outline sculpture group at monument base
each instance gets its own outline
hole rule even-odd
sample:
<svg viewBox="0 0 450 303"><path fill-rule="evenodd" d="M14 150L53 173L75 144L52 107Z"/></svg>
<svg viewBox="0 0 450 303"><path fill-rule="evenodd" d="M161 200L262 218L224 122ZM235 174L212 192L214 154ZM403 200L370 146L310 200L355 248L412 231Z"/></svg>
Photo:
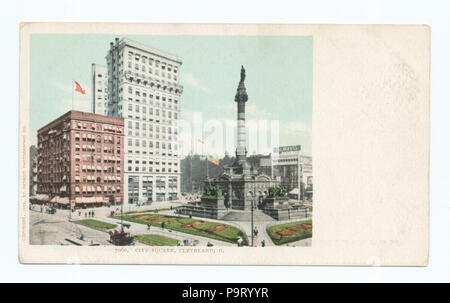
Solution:
<svg viewBox="0 0 450 303"><path fill-rule="evenodd" d="M224 202L224 196L216 198L212 198L202 197L200 202L195 202L184 205L177 208L176 213L182 215L229 221L250 221L252 215L256 221L272 220L282 221L307 218L311 213L309 208L298 203L289 202L287 198L283 197L277 198L266 198L260 206L260 208L254 206L253 213L251 209L227 208Z"/></svg>

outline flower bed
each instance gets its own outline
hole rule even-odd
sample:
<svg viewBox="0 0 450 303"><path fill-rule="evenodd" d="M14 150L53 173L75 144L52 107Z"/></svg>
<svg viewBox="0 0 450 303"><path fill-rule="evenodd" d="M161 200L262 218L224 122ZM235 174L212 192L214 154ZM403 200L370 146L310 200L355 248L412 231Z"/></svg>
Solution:
<svg viewBox="0 0 450 303"><path fill-rule="evenodd" d="M133 214L123 215L124 220L147 225L151 225L161 227L161 223L164 222L164 228L180 232L209 238L227 242L234 243L241 237L245 246L248 244L248 237L240 230L233 226L221 223L214 222L182 217L178 217L166 215L162 215L153 213L139 215ZM114 218L120 219L120 216L115 216ZM224 226L225 228L222 227L218 228L220 226Z"/></svg>
<svg viewBox="0 0 450 303"><path fill-rule="evenodd" d="M310 220L305 221L291 222L272 226L267 228L267 232L276 246L277 245L280 245L312 237L312 221Z"/></svg>
<svg viewBox="0 0 450 303"><path fill-rule="evenodd" d="M305 229L305 228L297 226L289 226L291 227L287 227L287 229L292 230L304 231Z"/></svg>
<svg viewBox="0 0 450 303"><path fill-rule="evenodd" d="M137 220L143 218L147 217L149 215L146 214L142 214L144 215L139 215L132 217Z"/></svg>
<svg viewBox="0 0 450 303"><path fill-rule="evenodd" d="M147 221L151 221L158 220L162 218L164 218L164 216L155 216L157 217L152 217L144 219Z"/></svg>
<svg viewBox="0 0 450 303"><path fill-rule="evenodd" d="M281 236L289 236L287 237L295 236L295 233L294 232L286 231L278 231L275 233Z"/></svg>
<svg viewBox="0 0 450 303"><path fill-rule="evenodd" d="M195 221L197 222L190 223L183 226L183 228L189 228L205 223L201 221Z"/></svg>
<svg viewBox="0 0 450 303"><path fill-rule="evenodd" d="M173 218L168 219L170 220L164 221L167 222L171 222L179 220L180 219L175 217Z"/></svg>
<svg viewBox="0 0 450 303"><path fill-rule="evenodd" d="M221 226L218 226L208 229L208 232L214 232L222 230L227 229L227 227L223 225L219 225Z"/></svg>

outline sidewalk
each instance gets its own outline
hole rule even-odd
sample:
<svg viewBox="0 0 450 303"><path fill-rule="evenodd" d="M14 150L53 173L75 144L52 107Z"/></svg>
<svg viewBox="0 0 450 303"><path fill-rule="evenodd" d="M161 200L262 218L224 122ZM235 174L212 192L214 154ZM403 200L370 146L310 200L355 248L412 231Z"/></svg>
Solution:
<svg viewBox="0 0 450 303"><path fill-rule="evenodd" d="M205 220L218 223L227 224L235 227L239 229L244 232L247 236L250 246L251 240L251 222L241 221L227 221L207 218L192 216L193 219ZM275 245L266 231L266 226L272 222L264 222L258 221L260 222L254 222L254 227L256 226L258 231L258 235L255 240L255 246L261 246L261 241L264 240L265 242L265 246L273 246ZM177 216L173 211L162 211L158 214Z"/></svg>
<svg viewBox="0 0 450 303"><path fill-rule="evenodd" d="M127 221L123 222L130 225L130 229L126 228L125 231L129 232L133 235L144 234L152 234L164 236L176 239L181 241L181 245L184 240L189 240L189 242L195 241L198 242L197 246L206 246L208 242L212 243L215 246L235 246L235 244L218 240L180 232L167 229L162 229L161 227L153 226L150 227L150 230L148 230L146 225L138 223ZM93 218L95 219L110 223L117 224L119 228L121 219L110 218Z"/></svg>

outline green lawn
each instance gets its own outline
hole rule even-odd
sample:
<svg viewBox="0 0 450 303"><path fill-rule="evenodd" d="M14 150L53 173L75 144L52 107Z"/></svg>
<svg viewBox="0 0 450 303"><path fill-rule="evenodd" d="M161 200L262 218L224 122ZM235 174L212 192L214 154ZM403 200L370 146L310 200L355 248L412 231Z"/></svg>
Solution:
<svg viewBox="0 0 450 303"><path fill-rule="evenodd" d="M240 236L242 237L244 245L248 245L248 240L241 230L226 224L207 221L198 219L182 218L171 216L152 213L153 214L127 214L123 216L124 220L147 225L148 224L160 227L162 221L166 222L164 228L172 230L205 237L232 243L236 243ZM225 229L214 231L210 231L208 230L219 226L225 226ZM198 221L204 222L201 224L189 227L185 226ZM114 218L120 219L120 215ZM153 220L148 220L152 218L157 218ZM174 220L174 218L178 218L178 220Z"/></svg>
<svg viewBox="0 0 450 303"><path fill-rule="evenodd" d="M272 226L267 228L267 232L273 241L276 245L280 245L300 240L312 237L312 227L306 227L301 224L305 224L312 225L312 220L293 222ZM278 231L291 232L295 234L292 236L285 236L277 234ZM304 230L289 229L289 227L303 228Z"/></svg>
<svg viewBox="0 0 450 303"><path fill-rule="evenodd" d="M85 220L80 220L76 222L89 227L91 227L98 228L106 230L111 229L116 227L118 225L114 224L108 223L92 219L83 219Z"/></svg>
<svg viewBox="0 0 450 303"><path fill-rule="evenodd" d="M158 213L159 211L174 210L180 206L173 206L171 210L171 208L164 208L154 209L140 210L124 212L124 214L134 214L147 213L151 213L153 212Z"/></svg>
<svg viewBox="0 0 450 303"><path fill-rule="evenodd" d="M175 239L159 235L149 234L140 234L142 235L137 235L135 236L135 240L136 240L147 245L154 246L176 246L179 241Z"/></svg>

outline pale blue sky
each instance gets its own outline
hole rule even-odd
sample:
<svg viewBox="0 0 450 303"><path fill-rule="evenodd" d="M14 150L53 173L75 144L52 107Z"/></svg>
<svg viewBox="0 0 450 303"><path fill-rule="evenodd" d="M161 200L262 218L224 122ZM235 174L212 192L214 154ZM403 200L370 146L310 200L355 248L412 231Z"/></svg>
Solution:
<svg viewBox="0 0 450 303"><path fill-rule="evenodd" d="M176 55L184 61L180 69L180 82L185 88L180 100L181 119L189 119L193 112L202 112L203 120L214 119L235 119L236 113L234 98L240 75L240 66L244 65L246 69L246 85L249 98L247 105L247 119L280 120L280 145L302 145L302 149L305 154L311 154L312 84L312 53L313 41L312 37L277 36L165 36L127 35L126 37L146 45ZM71 109L72 79L77 81L86 89L87 95L74 94L74 109L90 111L90 76L92 63L104 65L109 43L117 36L111 35L90 35L31 35L30 95L30 118L31 142L36 143L35 135L38 129Z"/></svg>

